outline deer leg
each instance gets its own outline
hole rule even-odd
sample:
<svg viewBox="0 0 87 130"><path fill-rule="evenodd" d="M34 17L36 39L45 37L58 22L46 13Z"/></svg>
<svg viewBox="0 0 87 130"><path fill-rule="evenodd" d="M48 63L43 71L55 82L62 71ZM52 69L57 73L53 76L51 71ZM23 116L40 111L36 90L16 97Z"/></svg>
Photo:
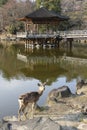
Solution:
<svg viewBox="0 0 87 130"><path fill-rule="evenodd" d="M27 104L24 109L24 111L23 116L27 119L29 108L29 104Z"/></svg>
<svg viewBox="0 0 87 130"><path fill-rule="evenodd" d="M34 111L35 103L32 103L32 116L31 114L32 118L34 118Z"/></svg>
<svg viewBox="0 0 87 130"><path fill-rule="evenodd" d="M21 120L21 114L22 112L25 117L25 115L24 111L25 107L23 104L19 109L18 112L18 119Z"/></svg>
<svg viewBox="0 0 87 130"><path fill-rule="evenodd" d="M18 113L18 120L20 121L21 120L20 115L21 117L21 108L19 108Z"/></svg>
<svg viewBox="0 0 87 130"><path fill-rule="evenodd" d="M27 114L29 114L29 110L31 110L31 104L29 103L25 105L22 112L23 112L23 116L27 119L29 115Z"/></svg>

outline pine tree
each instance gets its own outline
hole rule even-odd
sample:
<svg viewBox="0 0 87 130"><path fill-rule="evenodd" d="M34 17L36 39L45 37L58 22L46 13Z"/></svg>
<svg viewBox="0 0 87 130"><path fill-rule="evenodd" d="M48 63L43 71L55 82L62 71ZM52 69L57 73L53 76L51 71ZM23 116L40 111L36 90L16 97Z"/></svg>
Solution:
<svg viewBox="0 0 87 130"><path fill-rule="evenodd" d="M8 0L0 0L0 7L5 4Z"/></svg>
<svg viewBox="0 0 87 130"><path fill-rule="evenodd" d="M61 7L60 0L56 0L56 2L53 0L47 0L49 1L45 0L36 0L36 4L37 8L40 8L42 6L50 10L53 10L58 13L59 12L61 12Z"/></svg>

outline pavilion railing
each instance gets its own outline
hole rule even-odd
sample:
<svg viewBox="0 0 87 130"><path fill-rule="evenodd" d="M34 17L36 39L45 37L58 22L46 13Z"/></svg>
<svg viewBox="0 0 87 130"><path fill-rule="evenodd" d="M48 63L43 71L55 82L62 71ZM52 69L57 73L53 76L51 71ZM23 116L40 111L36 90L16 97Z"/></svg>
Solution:
<svg viewBox="0 0 87 130"><path fill-rule="evenodd" d="M70 38L68 37L72 38L79 37L77 38L84 37L82 38L87 37L87 30L73 30L71 31L58 31L59 35L63 37Z"/></svg>
<svg viewBox="0 0 87 130"><path fill-rule="evenodd" d="M17 34L17 38L26 38L27 36L27 32L17 32L16 36Z"/></svg>
<svg viewBox="0 0 87 130"><path fill-rule="evenodd" d="M22 38L31 37L29 38L37 37L35 38L43 37L41 38L46 37L44 38L49 37L53 37L57 35L59 35L65 38L65 37L68 38L82 37L85 38L83 37L87 37L87 30L74 30L70 31L59 31L51 33L48 32L46 33L41 34L43 33L33 33L21 32L17 32L17 38Z"/></svg>
<svg viewBox="0 0 87 130"><path fill-rule="evenodd" d="M21 32L17 32L17 38L29 38L27 37L32 38L42 38L55 37L56 34L57 36L57 33L33 33Z"/></svg>

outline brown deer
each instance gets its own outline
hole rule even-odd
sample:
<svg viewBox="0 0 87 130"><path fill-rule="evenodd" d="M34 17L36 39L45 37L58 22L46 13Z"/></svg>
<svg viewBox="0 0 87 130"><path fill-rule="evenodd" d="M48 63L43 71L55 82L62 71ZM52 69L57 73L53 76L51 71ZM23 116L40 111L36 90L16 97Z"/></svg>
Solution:
<svg viewBox="0 0 87 130"><path fill-rule="evenodd" d="M40 97L43 93L45 89L45 84L46 86L47 81L43 83L38 83L39 89L38 91L37 91L26 93L22 95L21 94L18 100L19 104L18 117L20 121L22 119L20 117L22 112L25 117L26 117L27 112L26 114L25 111L25 110L28 104L29 105L30 104L32 112L32 116L33 118L34 110L35 106Z"/></svg>
<svg viewBox="0 0 87 130"><path fill-rule="evenodd" d="M83 88L81 87L87 86L87 83L82 79L81 81L77 82L76 86L77 88L77 90Z"/></svg>
<svg viewBox="0 0 87 130"><path fill-rule="evenodd" d="M76 94L79 95L84 94L87 90L86 91L87 86L87 82L86 82L82 79L81 81L77 82L76 86L77 90Z"/></svg>
<svg viewBox="0 0 87 130"><path fill-rule="evenodd" d="M62 86L62 87L55 89L51 90L49 94L48 95L48 102L51 101L52 101L59 102L57 101L61 98L70 97L72 95L73 95L70 90L68 86Z"/></svg>

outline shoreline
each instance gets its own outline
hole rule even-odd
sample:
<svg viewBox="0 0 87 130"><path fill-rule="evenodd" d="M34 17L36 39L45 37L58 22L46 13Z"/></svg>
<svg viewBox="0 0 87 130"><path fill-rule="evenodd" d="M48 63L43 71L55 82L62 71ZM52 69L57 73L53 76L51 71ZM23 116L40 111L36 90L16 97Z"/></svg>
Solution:
<svg viewBox="0 0 87 130"><path fill-rule="evenodd" d="M85 116L78 111L79 112L69 114L61 115L50 115L52 116L46 115L38 115L33 118L34 119L30 119L23 121L18 121L16 116L3 117L5 118L1 121L0 122L0 128L6 128L5 129L6 130L44 130L45 126L46 127L48 128L45 130L53 130L53 126L55 130L86 130L87 128L87 116ZM51 124L49 125L47 127L47 124ZM41 128L41 126L43 126L42 129ZM38 125L38 129L37 128ZM4 130L2 129L0 129L2 130Z"/></svg>
<svg viewBox="0 0 87 130"><path fill-rule="evenodd" d="M51 102L49 104L49 108L42 111L36 111L33 119L29 119L20 121L18 121L17 116L12 116L4 117L0 122L0 130L4 130L1 128L5 128L5 130L54 130L86 130L87 128L87 115L83 114L81 110L82 106L83 105L85 104L87 108L87 106L86 101L87 103L87 87L83 88L78 92L84 92L84 94L73 97L69 97L67 98L61 99L61 103L57 103ZM62 101L66 102L67 103L62 103Z"/></svg>

